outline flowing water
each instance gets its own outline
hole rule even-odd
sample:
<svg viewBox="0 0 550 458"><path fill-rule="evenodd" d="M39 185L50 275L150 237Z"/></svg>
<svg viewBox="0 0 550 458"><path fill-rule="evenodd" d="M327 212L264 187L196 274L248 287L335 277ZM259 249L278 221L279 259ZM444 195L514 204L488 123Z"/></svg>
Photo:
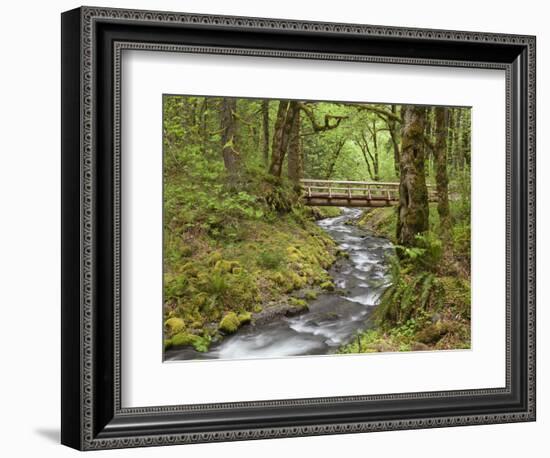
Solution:
<svg viewBox="0 0 550 458"><path fill-rule="evenodd" d="M360 209L344 208L341 216L319 220L318 225L336 241L340 248L349 253L349 259L341 258L330 268L330 273L336 286L336 292L320 294L315 300L309 302L309 311L294 317L280 316L266 323L243 326L234 334L211 346L208 352L200 353L190 348L169 349L165 353L165 360L210 359L239 359L328 354L335 353L340 346L349 342L357 332L367 327L370 314L389 282L386 255L393 253L392 243L385 239L371 236L355 225L345 223L361 214Z"/></svg>

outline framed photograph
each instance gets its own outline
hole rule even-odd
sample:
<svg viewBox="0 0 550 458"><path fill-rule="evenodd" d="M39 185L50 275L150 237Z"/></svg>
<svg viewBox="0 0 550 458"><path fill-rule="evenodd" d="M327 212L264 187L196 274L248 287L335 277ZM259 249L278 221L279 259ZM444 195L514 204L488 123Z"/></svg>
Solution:
<svg viewBox="0 0 550 458"><path fill-rule="evenodd" d="M62 14L62 444L83 450L514 422L535 421L535 37L512 35L83 7Z"/></svg>

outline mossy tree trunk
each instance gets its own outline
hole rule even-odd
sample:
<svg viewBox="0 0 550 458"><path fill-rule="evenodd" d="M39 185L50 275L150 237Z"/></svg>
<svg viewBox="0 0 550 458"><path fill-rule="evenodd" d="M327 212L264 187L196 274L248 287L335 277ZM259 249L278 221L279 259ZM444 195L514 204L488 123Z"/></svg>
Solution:
<svg viewBox="0 0 550 458"><path fill-rule="evenodd" d="M447 251L450 247L450 239L451 223L449 207L448 190L447 157L447 138L449 109L442 107L435 107L435 144L433 149L433 153L435 162L435 173L438 202L438 212L440 220L440 224L441 236Z"/></svg>
<svg viewBox="0 0 550 458"><path fill-rule="evenodd" d="M399 244L407 246L415 245L415 236L428 230L429 215L428 196L425 178L424 137L425 107L407 105L402 107L403 117L400 162L400 198L398 210L397 237Z"/></svg>
<svg viewBox="0 0 550 458"><path fill-rule="evenodd" d="M282 168L284 160L290 140L293 122L294 118L299 110L299 102L295 101L287 101L281 100L279 104L278 112L273 135L271 158L271 162L269 172L276 177L281 177Z"/></svg>
<svg viewBox="0 0 550 458"><path fill-rule="evenodd" d="M452 161L454 171L462 169L462 165L463 161L462 159L461 138L461 110L457 109L453 109L454 113L454 119L455 123L453 129L453 138Z"/></svg>
<svg viewBox="0 0 550 458"><path fill-rule="evenodd" d="M293 182L295 186L299 186L303 173L302 153L301 148L300 130L301 119L300 112L298 109L293 117L289 141L288 150L287 172L289 179Z"/></svg>
<svg viewBox="0 0 550 458"><path fill-rule="evenodd" d="M221 105L221 138L223 158L225 167L231 177L235 177L239 172L240 164L240 155L236 147L236 141L237 123L236 118L237 100L234 98L223 98Z"/></svg>

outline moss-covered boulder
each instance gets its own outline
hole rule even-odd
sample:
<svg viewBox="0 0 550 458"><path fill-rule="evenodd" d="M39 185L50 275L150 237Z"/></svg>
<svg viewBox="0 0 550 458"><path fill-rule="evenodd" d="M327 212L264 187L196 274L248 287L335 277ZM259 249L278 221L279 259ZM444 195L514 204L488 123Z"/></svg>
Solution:
<svg viewBox="0 0 550 458"><path fill-rule="evenodd" d="M306 290L304 294L304 298L307 300L315 300L317 297L317 292L313 290Z"/></svg>
<svg viewBox="0 0 550 458"><path fill-rule="evenodd" d="M294 297L290 297L289 299L289 303L290 307L286 310L285 316L292 316L306 312L310 309L309 308L306 301L305 300Z"/></svg>
<svg viewBox="0 0 550 458"><path fill-rule="evenodd" d="M167 319L164 324L165 329L168 335L173 335L178 333L182 331L185 327L185 323L183 319L177 317L174 317Z"/></svg>
<svg viewBox="0 0 550 458"><path fill-rule="evenodd" d="M427 326L422 329L418 332L416 336L417 340L421 343L428 344L433 344L440 340L443 336L449 332L449 328L447 324L440 321Z"/></svg>
<svg viewBox="0 0 550 458"><path fill-rule="evenodd" d="M238 318L240 325L242 325L250 323L252 319L252 314L249 312L245 312L238 314L237 318Z"/></svg>
<svg viewBox="0 0 550 458"><path fill-rule="evenodd" d="M172 347L187 346L192 346L196 350L200 352L207 352L211 340L207 337L203 337L193 334L185 332L181 332L176 334L170 339L164 342L165 349Z"/></svg>
<svg viewBox="0 0 550 458"><path fill-rule="evenodd" d="M335 286L333 282L329 281L326 281L322 283L321 282L320 287L323 289L327 291L333 291L335 290Z"/></svg>
<svg viewBox="0 0 550 458"><path fill-rule="evenodd" d="M239 327L241 323L237 314L233 312L228 312L222 319L219 324L218 329L225 334L230 334L236 332Z"/></svg>

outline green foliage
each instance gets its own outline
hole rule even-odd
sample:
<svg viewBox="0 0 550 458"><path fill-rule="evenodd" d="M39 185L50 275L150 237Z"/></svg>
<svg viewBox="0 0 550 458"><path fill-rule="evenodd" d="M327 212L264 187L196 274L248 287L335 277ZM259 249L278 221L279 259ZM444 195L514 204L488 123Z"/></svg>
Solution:
<svg viewBox="0 0 550 458"><path fill-rule="evenodd" d="M275 270L279 268L282 264L285 259L285 257L283 253L279 251L264 250L259 253L257 259L258 265L264 269Z"/></svg>
<svg viewBox="0 0 550 458"><path fill-rule="evenodd" d="M200 352L207 352L210 344L210 339L208 336L202 337L192 334L184 332L180 332L172 337L171 339L165 341L165 348L184 346L193 346L196 350Z"/></svg>
<svg viewBox="0 0 550 458"><path fill-rule="evenodd" d="M164 309L166 346L190 345L200 351L206 351L212 338L219 338L218 328L225 319L237 327L254 319L253 315L269 304L294 294L308 300L316 298L314 288L332 291L334 286L327 271L338 253L332 240L312 222L314 218L339 216L341 210L331 207L303 208L297 186L286 179L287 161L283 163L281 178L267 173L263 147L262 99L238 99L234 114L236 120L235 135L222 145L223 126L220 117L222 99L218 97L164 96L163 152ZM386 181L396 181L392 144L386 121L375 113L355 104L308 103L317 122L321 126L331 117L341 117L338 128L314 132L312 121L303 114L301 123L304 177L352 180L369 180L373 170L357 141L357 134L367 132L367 146L372 151L377 150L378 170L375 178ZM419 237L416 246L403 248L406 254L396 269L393 291L399 310L394 313L388 304L388 316L395 316L401 330L396 345L418 321L419 309L431 310L441 280L439 266L444 265L441 242L431 234L437 234L438 217L433 208L430 212L430 232ZM465 156L460 164L455 161L459 157L454 152L450 160L454 172L450 177L450 191L461 198L451 200L452 226L452 248L463 272L469 272L470 239L469 156ZM362 222L366 228L375 227L378 234L394 239L396 216L394 208L382 208L365 214ZM451 284L453 308L466 317L466 285ZM237 173L227 173L222 152L224 146L233 149L239 160ZM272 142L278 103L272 100L269 104L268 135ZM433 165L428 158L426 163L429 179L433 182ZM292 298L288 301L299 308L303 299ZM371 107L388 111L389 105L378 104ZM469 114L458 110L466 126ZM373 135L368 134L367 126L377 132Z"/></svg>
<svg viewBox="0 0 550 458"><path fill-rule="evenodd" d="M321 289L323 289L329 291L333 291L335 290L335 286L333 282L331 281L325 281L320 284Z"/></svg>
<svg viewBox="0 0 550 458"><path fill-rule="evenodd" d="M312 290L306 290L304 294L304 298L307 300L314 300L316 299L318 295L316 291Z"/></svg>

